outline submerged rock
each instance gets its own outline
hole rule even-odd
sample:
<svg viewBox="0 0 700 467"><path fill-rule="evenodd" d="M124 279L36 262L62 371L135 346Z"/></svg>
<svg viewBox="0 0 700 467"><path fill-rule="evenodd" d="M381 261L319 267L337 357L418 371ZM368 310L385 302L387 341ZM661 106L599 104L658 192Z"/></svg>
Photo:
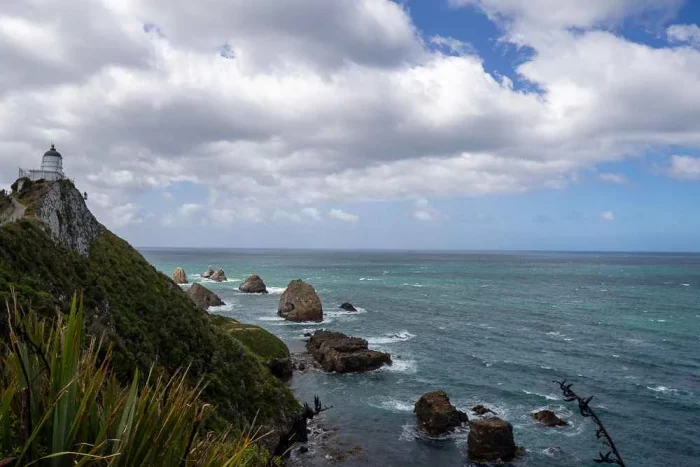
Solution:
<svg viewBox="0 0 700 467"><path fill-rule="evenodd" d="M218 268L209 278L210 280L218 282L222 282L227 280L227 278L222 268Z"/></svg>
<svg viewBox="0 0 700 467"><path fill-rule="evenodd" d="M468 418L466 414L458 410L451 404L447 395L444 391L437 391L424 394L415 404L414 411L417 417L418 425L424 432L430 436L439 436L447 433L467 422Z"/></svg>
<svg viewBox="0 0 700 467"><path fill-rule="evenodd" d="M356 312L357 310L350 302L346 302L342 304L341 304L339 308L350 312Z"/></svg>
<svg viewBox="0 0 700 467"><path fill-rule="evenodd" d="M220 306L225 304L216 294L205 287L195 282L187 291L187 294L197 306L205 310L212 306Z"/></svg>
<svg viewBox="0 0 700 467"><path fill-rule="evenodd" d="M285 318L286 320L298 322L311 321L319 322L323 321L323 314L322 305L319 297L312 286L300 280L292 280L280 298L278 310L278 315Z"/></svg>
<svg viewBox="0 0 700 467"><path fill-rule="evenodd" d="M475 413L476 415L480 416L484 416L490 413L491 414L496 415L496 413L492 410L480 404L471 408L471 411Z"/></svg>
<svg viewBox="0 0 700 467"><path fill-rule="evenodd" d="M368 349L368 344L366 340L354 337L350 337L341 333L321 330L314 333L306 344L308 350L324 371L334 371L339 373L358 372L363 372L376 369L386 364L391 365L391 355L387 353Z"/></svg>
<svg viewBox="0 0 700 467"><path fill-rule="evenodd" d="M210 267L208 267L201 275L201 277L205 278L209 278L213 275L215 271Z"/></svg>
<svg viewBox="0 0 700 467"><path fill-rule="evenodd" d="M489 462L498 460L509 461L515 457L516 452L516 448L513 435L513 429L511 424L497 417L478 419L469 422L470 431L468 437L468 455L471 460L477 462Z"/></svg>
<svg viewBox="0 0 700 467"><path fill-rule="evenodd" d="M265 285L263 281L258 275L252 274L239 286L239 291L246 293L258 293L267 294L268 292Z"/></svg>
<svg viewBox="0 0 700 467"><path fill-rule="evenodd" d="M532 417L540 423L549 427L564 426L568 426L568 422L565 420L560 418L553 412L549 410L544 410L532 413Z"/></svg>
<svg viewBox="0 0 700 467"><path fill-rule="evenodd" d="M183 268L178 267L175 270L172 277L174 282L178 284L187 284L188 280L185 272Z"/></svg>

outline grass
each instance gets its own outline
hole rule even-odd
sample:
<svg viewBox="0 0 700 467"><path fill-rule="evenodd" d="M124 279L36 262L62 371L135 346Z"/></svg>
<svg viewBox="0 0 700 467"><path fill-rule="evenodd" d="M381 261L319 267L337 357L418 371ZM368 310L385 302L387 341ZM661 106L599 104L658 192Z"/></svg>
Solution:
<svg viewBox="0 0 700 467"><path fill-rule="evenodd" d="M266 452L256 446L254 433L250 431L233 436L230 428L217 435L202 432L202 424L213 412L212 407L199 399L204 388L201 381L193 386L188 385L187 371L178 371L170 377L156 377L150 372L143 382L137 370L128 386L121 386L111 368L112 350L100 339L84 336L84 305L74 298L68 314L49 321L31 310L24 314L15 301L12 310L8 304L9 340L5 342L0 355L2 374L0 381L0 464L49 466L53 467L74 466L232 466L265 465L268 460Z"/></svg>
<svg viewBox="0 0 700 467"><path fill-rule="evenodd" d="M289 357L289 351L287 347L281 340L271 333L257 326L253 325L244 324L232 319L223 316L211 315L211 321L225 332L243 344L266 363L272 360Z"/></svg>

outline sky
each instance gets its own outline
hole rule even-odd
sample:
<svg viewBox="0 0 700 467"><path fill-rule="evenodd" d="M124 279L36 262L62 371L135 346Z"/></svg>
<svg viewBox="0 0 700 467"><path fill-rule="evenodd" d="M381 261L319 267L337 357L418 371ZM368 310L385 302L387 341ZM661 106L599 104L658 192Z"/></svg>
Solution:
<svg viewBox="0 0 700 467"><path fill-rule="evenodd" d="M88 205L102 223L136 246L183 247L522 250L700 251L700 6L700 2L671 0L261 0L4 0L0 6L0 186L10 186L19 168L36 168L52 142L63 155L65 172L88 197Z"/></svg>

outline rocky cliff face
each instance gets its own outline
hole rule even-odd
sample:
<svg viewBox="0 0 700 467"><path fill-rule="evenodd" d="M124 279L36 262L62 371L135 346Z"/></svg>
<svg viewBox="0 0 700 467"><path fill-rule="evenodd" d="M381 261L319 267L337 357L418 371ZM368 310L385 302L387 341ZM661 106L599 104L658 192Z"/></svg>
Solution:
<svg viewBox="0 0 700 467"><path fill-rule="evenodd" d="M83 197L70 181L60 181L58 182L49 182L41 195L36 201L33 207L33 214L41 221L53 240L68 249L76 251L86 257L93 243L105 229L96 219L86 206Z"/></svg>

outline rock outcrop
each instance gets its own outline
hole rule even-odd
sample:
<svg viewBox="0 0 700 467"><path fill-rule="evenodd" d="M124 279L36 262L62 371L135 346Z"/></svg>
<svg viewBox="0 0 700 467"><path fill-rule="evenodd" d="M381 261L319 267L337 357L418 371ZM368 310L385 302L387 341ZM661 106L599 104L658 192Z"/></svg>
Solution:
<svg viewBox="0 0 700 467"><path fill-rule="evenodd" d="M239 286L239 291L246 293L258 293L267 294L268 292L265 284L261 278L258 275L252 274Z"/></svg>
<svg viewBox="0 0 700 467"><path fill-rule="evenodd" d="M216 272L210 267L208 267L201 275L202 278L209 278Z"/></svg>
<svg viewBox="0 0 700 467"><path fill-rule="evenodd" d="M472 412L479 416L484 416L490 413L491 414L496 415L496 413L492 410L480 404L471 408Z"/></svg>
<svg viewBox="0 0 700 467"><path fill-rule="evenodd" d="M178 267L174 271L172 277L173 281L178 284L187 284L188 280L185 272L183 268Z"/></svg>
<svg viewBox="0 0 700 467"><path fill-rule="evenodd" d="M531 414L534 419L540 423L549 427L568 426L568 422L565 420L560 418L553 412L549 410L540 410L542 411L535 412Z"/></svg>
<svg viewBox="0 0 700 467"><path fill-rule="evenodd" d="M209 278L211 280L217 282L222 282L227 280L227 278L222 268L218 268Z"/></svg>
<svg viewBox="0 0 700 467"><path fill-rule="evenodd" d="M220 306L225 304L216 294L205 287L195 282L187 291L187 294L198 307L206 310L212 306Z"/></svg>
<svg viewBox="0 0 700 467"><path fill-rule="evenodd" d="M358 310L349 302L343 302L345 303L341 304L339 308L350 312L355 312Z"/></svg>
<svg viewBox="0 0 700 467"><path fill-rule="evenodd" d="M441 436L451 431L467 422L468 418L466 414L458 410L451 404L447 394L443 391L437 391L424 394L415 404L414 409L420 429L430 436Z"/></svg>
<svg viewBox="0 0 700 467"><path fill-rule="evenodd" d="M324 371L343 373L356 372L363 372L377 369L383 365L392 363L390 354L383 352L368 349L368 344L366 340L354 337L350 337L341 333L321 330L314 333L305 346Z"/></svg>
<svg viewBox="0 0 700 467"><path fill-rule="evenodd" d="M94 242L106 229L99 223L87 207L83 197L68 179L54 182L26 182L18 194L28 201L26 214L33 215L42 222L43 228L47 231L54 241L69 249L76 251L83 256L87 256Z"/></svg>
<svg viewBox="0 0 700 467"><path fill-rule="evenodd" d="M468 438L468 455L471 460L477 462L490 462L499 460L508 462L513 459L516 453L516 447L513 435L513 429L511 424L497 417L479 419L470 421L469 424L470 430Z"/></svg>
<svg viewBox="0 0 700 467"><path fill-rule="evenodd" d="M289 321L301 322L308 321L320 322L323 321L323 312L321 300L312 286L300 280L293 280L289 284L285 291L281 296L278 309L278 315Z"/></svg>

